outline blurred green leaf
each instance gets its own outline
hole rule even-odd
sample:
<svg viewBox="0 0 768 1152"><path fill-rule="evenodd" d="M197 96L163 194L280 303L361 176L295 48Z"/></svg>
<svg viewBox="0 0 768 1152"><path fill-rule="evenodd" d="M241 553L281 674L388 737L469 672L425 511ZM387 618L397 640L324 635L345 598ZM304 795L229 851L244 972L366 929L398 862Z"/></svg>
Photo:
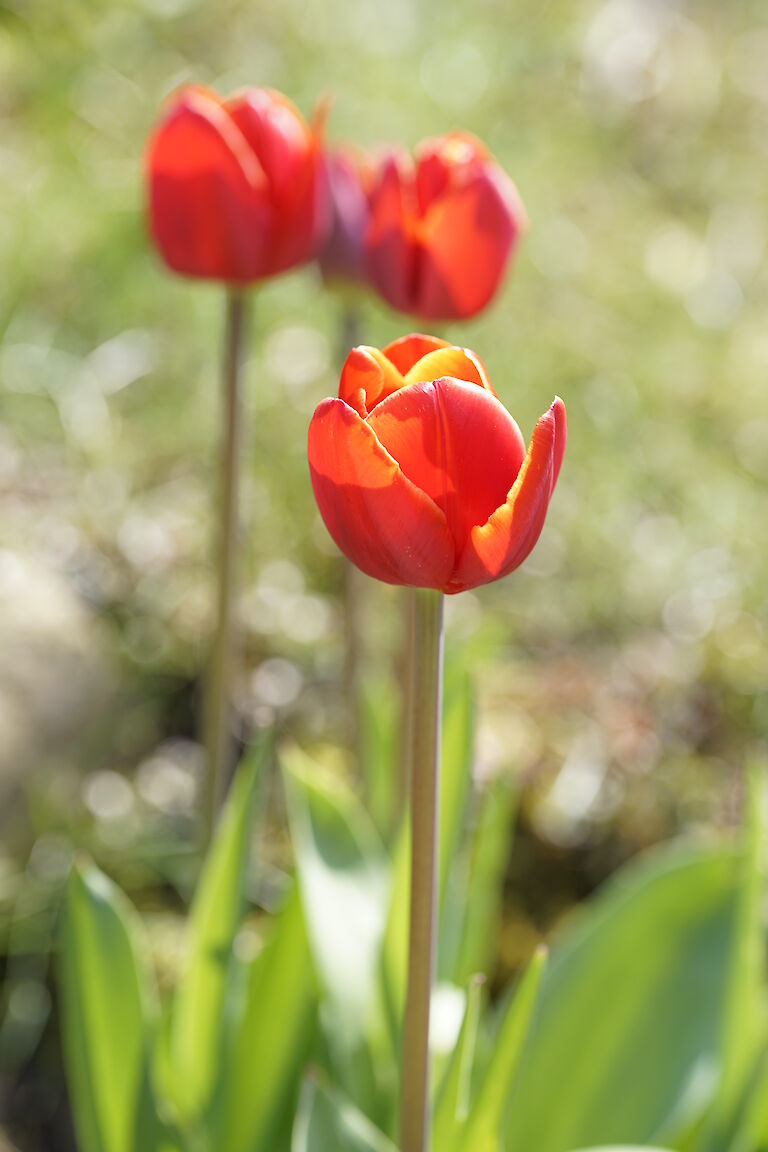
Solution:
<svg viewBox="0 0 768 1152"><path fill-rule="evenodd" d="M328 1043L344 1075L346 1088L358 1101L369 1098L371 1069L366 1067L365 1057L378 1014L378 967L389 889L388 860L372 822L358 800L340 780L330 777L296 748L289 748L282 755L293 844L295 852L303 912L316 971L324 993L323 1016Z"/></svg>
<svg viewBox="0 0 768 1152"><path fill-rule="evenodd" d="M150 1087L149 1056L155 1013L155 994L145 964L145 954L138 919L123 895L94 865L76 863L70 874L61 941L61 980L63 1048L71 1103L80 1152L146 1152L171 1146L161 1135Z"/></svg>
<svg viewBox="0 0 768 1152"><path fill-rule="evenodd" d="M535 1025L512 1097L502 1146L509 1152L568 1152L571 1148L613 1141L667 1139L707 1105L715 1086L728 967L737 915L737 890L742 857L736 850L677 847L656 853L628 867L595 898L553 951L551 963L543 980ZM557 1085L557 1107L553 1107L553 1085Z"/></svg>
<svg viewBox="0 0 768 1152"><path fill-rule="evenodd" d="M220 1092L216 1109L216 1146L229 1152L278 1152L289 1147L291 1129L304 1068L315 1030L316 990L298 892L295 888L276 919L270 938L256 957L245 965L242 998L237 1006L223 1063Z"/></svg>
<svg viewBox="0 0 768 1152"><path fill-rule="evenodd" d="M338 1093L309 1080L304 1087L294 1130L291 1152L396 1152L395 1146L361 1113Z"/></svg>
<svg viewBox="0 0 768 1152"><path fill-rule="evenodd" d="M765 852L766 830L764 784L764 765L753 764L747 772L745 815L746 851L741 862L734 938L723 1026L722 1071L718 1090L701 1145L710 1152L717 1152L729 1146L738 1131L745 1099L752 1079L759 1050L765 1042L766 1021L764 1001L764 935L762 914L765 877Z"/></svg>
<svg viewBox="0 0 768 1152"><path fill-rule="evenodd" d="M466 1006L459 1040L451 1056L437 1096L433 1132L433 1146L436 1152L455 1152L469 1114L471 1080L482 1000L483 977L475 977L469 983Z"/></svg>
<svg viewBox="0 0 768 1152"><path fill-rule="evenodd" d="M504 881L512 843L512 824L518 792L513 782L504 777L491 782L481 799L479 813L471 844L471 855L466 875L459 953L452 976L458 983L464 983L476 972L491 973L495 960Z"/></svg>
<svg viewBox="0 0 768 1152"><path fill-rule="evenodd" d="M212 844L205 862L191 910L188 934L188 956L175 999L171 1026L170 1051L174 1080L174 1098L181 1114L185 1118L200 1117L210 1103L221 1064L225 1002L233 961L233 942L241 924L243 909L243 883L248 857L255 790L259 769L267 753L268 743L266 737L251 758L241 764L219 821Z"/></svg>
<svg viewBox="0 0 768 1152"><path fill-rule="evenodd" d="M365 781L366 806L380 833L385 836L391 835L397 811L400 783L400 773L396 768L399 753L397 745L398 725L398 698L391 679L380 673L366 676L362 680L360 694L361 744L362 770Z"/></svg>
<svg viewBox="0 0 768 1152"><path fill-rule="evenodd" d="M461 837L471 776L475 708L471 679L464 670L454 666L446 677L442 734L438 873L438 901L441 908L452 863ZM393 861L393 883L384 943L383 966L385 998L394 1039L399 1036L405 999L410 899L410 824L407 818L403 823L395 847Z"/></svg>
<svg viewBox="0 0 768 1152"><path fill-rule="evenodd" d="M490 1058L481 1076L477 1096L472 1106L460 1147L465 1152L489 1152L499 1146L499 1135L509 1104L510 1095L514 1090L526 1041L529 1034L546 961L546 950L542 948L537 951L513 992L494 1037Z"/></svg>

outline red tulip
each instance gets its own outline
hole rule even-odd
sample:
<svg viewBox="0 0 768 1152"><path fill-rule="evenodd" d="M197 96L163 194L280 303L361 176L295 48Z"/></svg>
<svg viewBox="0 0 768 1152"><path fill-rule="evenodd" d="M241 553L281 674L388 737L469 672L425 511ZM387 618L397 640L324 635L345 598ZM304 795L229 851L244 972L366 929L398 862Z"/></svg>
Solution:
<svg viewBox="0 0 768 1152"><path fill-rule="evenodd" d="M365 156L349 148L336 148L325 153L331 208L331 228L317 259L325 280L365 281L366 277L363 243L370 217L369 197L374 174L372 164Z"/></svg>
<svg viewBox="0 0 768 1152"><path fill-rule="evenodd" d="M446 320L468 318L479 312L494 298L516 241L527 225L525 209L514 185L479 141L469 135L456 133L421 144L413 164L407 156L392 154L383 164L371 194L371 220L366 237L368 268L373 284L393 307L425 318Z"/></svg>
<svg viewBox="0 0 768 1152"><path fill-rule="evenodd" d="M311 259L327 231L329 206L318 126L308 127L295 106L279 92L261 88L245 89L224 102L213 91L190 86L173 97L164 118L150 139L146 160L151 234L165 262L176 272L243 285L267 277Z"/></svg>
<svg viewBox="0 0 768 1152"><path fill-rule="evenodd" d="M532 550L541 532L567 442L565 408L559 397L539 420L527 451L519 428L496 396L481 361L470 351L427 336L411 335L382 350L362 346L351 351L342 371L338 398L327 398L317 407L309 428L308 449L311 478L318 507L329 532L342 552L366 573L388 583L431 588L453 594L501 578L519 566Z"/></svg>

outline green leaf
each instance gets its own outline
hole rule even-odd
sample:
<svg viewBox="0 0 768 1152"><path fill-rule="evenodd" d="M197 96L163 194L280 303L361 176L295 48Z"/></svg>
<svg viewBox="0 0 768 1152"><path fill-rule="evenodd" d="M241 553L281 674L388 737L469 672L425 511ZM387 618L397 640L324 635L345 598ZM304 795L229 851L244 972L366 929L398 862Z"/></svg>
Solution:
<svg viewBox="0 0 768 1152"><path fill-rule="evenodd" d="M248 861L253 805L258 771L267 753L268 743L266 737L252 758L240 766L205 862L190 914L187 961L176 995L171 1025L170 1052L174 1082L174 1098L180 1113L186 1119L199 1118L210 1104L221 1063L225 1002L233 961L233 943L242 921L244 876Z"/></svg>
<svg viewBox="0 0 768 1152"><path fill-rule="evenodd" d="M471 980L468 987L466 1007L459 1040L453 1052L438 1094L433 1127L433 1145L435 1152L455 1152L466 1124L469 1113L471 1078L481 1009L483 978L479 976Z"/></svg>
<svg viewBox="0 0 768 1152"><path fill-rule="evenodd" d="M323 1017L327 1039L350 1094L359 1102L370 1103L371 1075L365 1056L378 1016L378 967L389 889L389 870L385 853L372 822L356 798L340 780L328 776L295 747L282 754L290 821L303 911L314 965L323 991Z"/></svg>
<svg viewBox="0 0 768 1152"><path fill-rule="evenodd" d="M150 1089L149 1054L155 1017L155 994L145 965L145 952L137 916L121 892L92 863L75 864L69 878L61 944L61 981L63 1045L68 1084L80 1152L145 1152L160 1147L160 1130Z"/></svg>
<svg viewBox="0 0 768 1152"><path fill-rule="evenodd" d="M717 1152L729 1145L739 1124L744 1099L749 1089L759 1051L765 1039L765 1013L763 999L764 942L762 908L764 891L766 827L763 780L766 766L755 764L748 771L746 779L746 851L740 866L740 887L737 903L736 921L723 1025L722 1070L718 1091L701 1147Z"/></svg>
<svg viewBox="0 0 768 1152"><path fill-rule="evenodd" d="M395 1146L359 1111L339 1094L310 1080L305 1084L295 1125L291 1152L397 1152Z"/></svg>
<svg viewBox="0 0 768 1152"><path fill-rule="evenodd" d="M438 873L438 901L442 907L448 876L460 839L464 821L471 774L475 708L471 680L463 671L455 667L446 679L442 736ZM384 943L383 962L384 990L394 1042L397 1049L405 1000L410 900L410 824L407 818L403 823L396 843L393 860L393 883Z"/></svg>
<svg viewBox="0 0 768 1152"><path fill-rule="evenodd" d="M380 833L387 837L391 835L396 816L401 785L400 774L395 768L398 755L398 698L391 679L379 672L363 677L360 690L361 754L365 786L366 807Z"/></svg>
<svg viewBox="0 0 768 1152"><path fill-rule="evenodd" d="M652 1148L646 1145L639 1146L637 1145L603 1145L587 1149L581 1149L577 1152L668 1152L668 1150L654 1147Z"/></svg>
<svg viewBox="0 0 768 1152"><path fill-rule="evenodd" d="M220 1094L217 1102L214 1146L231 1152L273 1152L288 1148L304 1068L314 1035L317 996L298 892L294 888L277 918L270 938L256 957L245 965L242 1000L235 1017L224 1060Z"/></svg>
<svg viewBox="0 0 768 1152"><path fill-rule="evenodd" d="M736 895L741 859L734 850L678 848L653 854L621 872L591 904L556 947L542 985L535 1027L510 1101L511 1110L502 1145L507 1151L566 1152L580 1146L667 1139L707 1105L715 1084L726 979L736 917Z"/></svg>
<svg viewBox="0 0 768 1152"><path fill-rule="evenodd" d="M508 1106L510 1094L515 1086L525 1044L528 1037L546 962L546 950L542 947L535 954L513 993L494 1038L490 1060L482 1075L476 1100L472 1106L461 1146L463 1152L489 1152L499 1146L499 1134Z"/></svg>
<svg viewBox="0 0 768 1152"><path fill-rule="evenodd" d="M476 972L489 973L493 965L496 951L504 881L512 843L511 831L517 797L517 790L511 781L502 778L492 782L481 799L479 815L473 837L464 904L459 957L453 976L457 982L464 983Z"/></svg>

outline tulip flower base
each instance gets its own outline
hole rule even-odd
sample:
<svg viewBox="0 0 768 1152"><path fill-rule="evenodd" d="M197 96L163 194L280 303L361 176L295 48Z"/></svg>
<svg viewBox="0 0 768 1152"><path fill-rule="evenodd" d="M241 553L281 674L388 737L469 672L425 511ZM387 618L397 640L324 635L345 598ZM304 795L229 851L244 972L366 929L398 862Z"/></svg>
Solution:
<svg viewBox="0 0 768 1152"><path fill-rule="evenodd" d="M217 519L218 538L216 549L217 587L215 632L212 649L206 705L206 743L208 754L207 802L205 810L206 834L210 838L218 810L225 794L232 766L230 710L233 674L233 608L239 517L239 470L242 393L242 369L245 329L246 300L243 293L231 289L227 296L223 376L223 414L219 503Z"/></svg>
<svg viewBox="0 0 768 1152"><path fill-rule="evenodd" d="M443 629L443 594L432 590L416 588L413 592L413 657L410 732L411 858L410 915L408 971L401 1068L401 1152L427 1152L430 1142L431 1115L428 1047L431 997L436 960L438 833L440 740L442 703Z"/></svg>

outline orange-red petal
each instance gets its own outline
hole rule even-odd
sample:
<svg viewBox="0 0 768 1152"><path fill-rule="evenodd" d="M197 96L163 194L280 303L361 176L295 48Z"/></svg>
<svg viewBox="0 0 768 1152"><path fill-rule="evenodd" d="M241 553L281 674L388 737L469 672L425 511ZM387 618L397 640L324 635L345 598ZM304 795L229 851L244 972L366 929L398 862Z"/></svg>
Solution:
<svg viewBox="0 0 768 1152"><path fill-rule="evenodd" d="M383 350L384 355L391 361L401 374L405 375L417 362L430 353L438 349L450 347L449 342L439 338L419 333L412 333L389 344Z"/></svg>
<svg viewBox="0 0 768 1152"><path fill-rule="evenodd" d="M273 228L270 236L269 273L279 272L309 258L316 249L321 228L320 216L328 216L328 190L317 141L295 105L281 93L267 88L247 88L232 98L225 104L229 114L257 156L267 176L273 211ZM330 218L322 220L322 228L328 229Z"/></svg>
<svg viewBox="0 0 768 1152"><path fill-rule="evenodd" d="M148 182L150 227L154 239L168 265L181 274L244 283L262 276L265 244L272 216L265 174L254 152L217 97L199 87L181 91L150 140L146 161Z"/></svg>
<svg viewBox="0 0 768 1152"><path fill-rule="evenodd" d="M474 528L461 555L447 591L456 592L501 578L519 566L532 550L541 532L564 450L567 434L565 408L561 400L557 397L549 410L537 422L525 460L505 502L490 516L487 522Z"/></svg>
<svg viewBox="0 0 768 1152"><path fill-rule="evenodd" d="M406 385L423 382L429 382L442 377L449 377L474 383L484 389L496 394L490 383L484 364L471 350L454 346L448 346L429 352L416 362L403 378Z"/></svg>
<svg viewBox="0 0 768 1152"><path fill-rule="evenodd" d="M414 279L417 273L416 261L417 249L414 231L415 223L415 194L409 158L395 154L386 158L382 164L378 179L371 193L371 213L364 241L367 272L372 283L390 305L402 311L412 311Z"/></svg>
<svg viewBox="0 0 768 1152"><path fill-rule="evenodd" d="M363 571L383 582L441 589L448 583L456 552L444 515L429 496L412 483L378 440L372 427L340 399L327 399L318 406L310 424L308 439L309 466L314 493L324 523L340 550Z"/></svg>
<svg viewBox="0 0 768 1152"><path fill-rule="evenodd" d="M468 318L483 309L490 301L499 287L513 244L522 225L519 218L510 199L511 183L495 165L486 165L466 183L446 192L433 203L424 220L419 234L418 275L418 314L432 318Z"/></svg>
<svg viewBox="0 0 768 1152"><path fill-rule="evenodd" d="M404 385L403 377L384 353L374 347L366 346L358 346L350 351L343 366L339 386L339 397L352 407L364 418L373 407L381 400Z"/></svg>
<svg viewBox="0 0 768 1152"><path fill-rule="evenodd" d="M492 393L472 383L444 377L434 382L415 384L401 389L376 406L368 421L380 442L398 463L407 477L431 498L444 511L459 557L473 528L484 523L505 498L513 484L525 456L525 445L517 425L501 403Z"/></svg>

